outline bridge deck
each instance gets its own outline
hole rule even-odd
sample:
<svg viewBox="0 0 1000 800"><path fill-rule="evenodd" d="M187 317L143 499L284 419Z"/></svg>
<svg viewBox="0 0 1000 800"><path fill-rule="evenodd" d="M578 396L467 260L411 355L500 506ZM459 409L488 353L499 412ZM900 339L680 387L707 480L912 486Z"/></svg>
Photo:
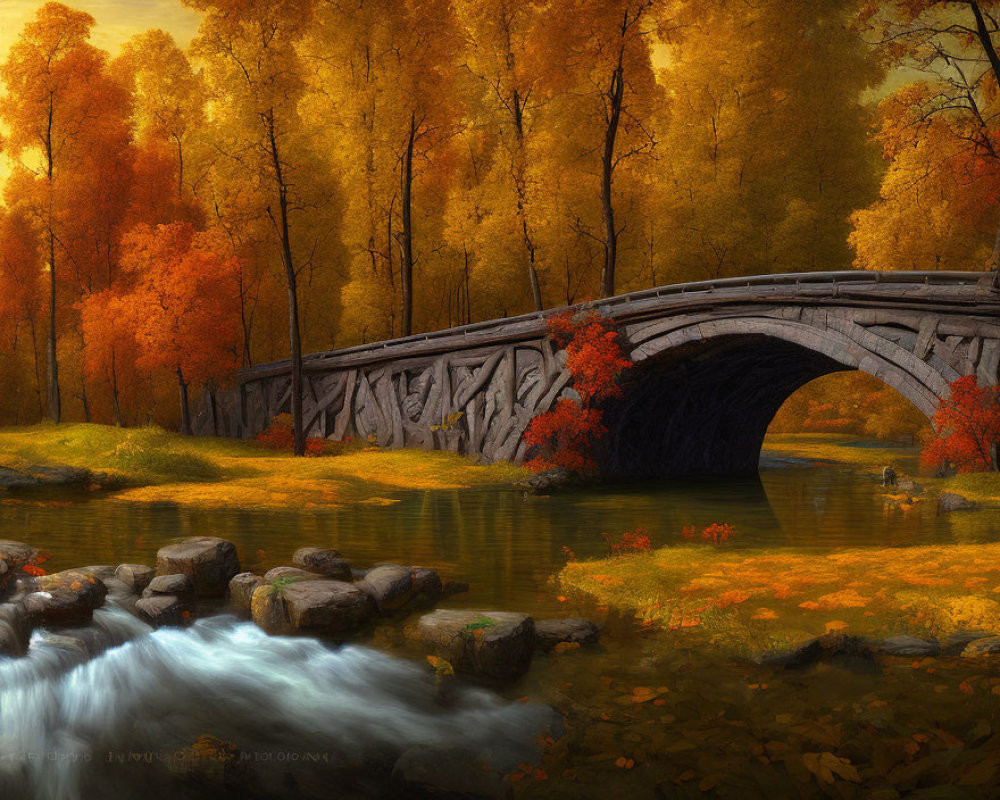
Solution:
<svg viewBox="0 0 1000 800"><path fill-rule="evenodd" d="M573 305L445 329L303 356L303 368L307 372L353 367L410 356L424 355L527 340L545 331L547 318L568 308L581 310L594 309L621 322L636 321L674 308L686 310L751 302L825 304L849 299L856 304L874 304L888 308L934 307L941 310L982 309L1000 319L1000 293L990 289L991 273L964 271L914 271L882 272L849 270L738 277L668 285ZM292 363L286 359L239 370L239 380L244 384L288 373Z"/></svg>

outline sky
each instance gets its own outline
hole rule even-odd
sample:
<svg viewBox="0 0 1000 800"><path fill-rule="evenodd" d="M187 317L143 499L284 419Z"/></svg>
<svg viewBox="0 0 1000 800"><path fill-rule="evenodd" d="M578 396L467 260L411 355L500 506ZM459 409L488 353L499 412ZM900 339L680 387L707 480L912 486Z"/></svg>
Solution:
<svg viewBox="0 0 1000 800"><path fill-rule="evenodd" d="M120 45L134 34L152 28L160 28L172 34L182 48L186 48L196 31L200 17L198 13L183 6L179 0L71 0L65 4L91 14L96 21L91 40L93 44L108 51L113 55L117 53ZM0 59L4 58L11 43L16 40L26 22L30 19L41 4L41 0L0 0Z"/></svg>

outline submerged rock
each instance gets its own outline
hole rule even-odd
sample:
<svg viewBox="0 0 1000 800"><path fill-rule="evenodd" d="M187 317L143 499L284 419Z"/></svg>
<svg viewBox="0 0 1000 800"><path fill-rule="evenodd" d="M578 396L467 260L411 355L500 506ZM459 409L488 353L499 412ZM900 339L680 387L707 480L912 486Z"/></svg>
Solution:
<svg viewBox="0 0 1000 800"><path fill-rule="evenodd" d="M88 622L92 619L93 611L102 605L107 594L107 588L99 578L79 570L70 570L43 576L36 579L37 590L24 597L24 606L31 618L39 624L48 625L64 625Z"/></svg>
<svg viewBox="0 0 1000 800"><path fill-rule="evenodd" d="M145 596L135 603L135 609L141 619L156 627L182 625L189 619L190 611L188 604L177 596L160 594Z"/></svg>
<svg viewBox="0 0 1000 800"><path fill-rule="evenodd" d="M442 594L443 587L439 574L434 570L418 567L408 567L392 564L384 564L373 567L357 585L359 589L372 597L381 613L387 615L406 610L419 605L431 606L439 600Z"/></svg>
<svg viewBox="0 0 1000 800"><path fill-rule="evenodd" d="M115 577L129 587L131 591L137 594L141 594L146 588L155 575L155 570L149 566L137 564L121 564L115 570Z"/></svg>
<svg viewBox="0 0 1000 800"><path fill-rule="evenodd" d="M407 628L407 636L428 648L436 655L449 661L456 670L503 681L515 680L523 675L529 668L535 644L535 626L532 618L523 614L507 612L452 610L440 610L421 616L416 624Z"/></svg>
<svg viewBox="0 0 1000 800"><path fill-rule="evenodd" d="M235 576L229 582L229 597L231 606L246 614L250 615L252 597L254 592L258 587L267 584L265 578L246 571Z"/></svg>
<svg viewBox="0 0 1000 800"><path fill-rule="evenodd" d="M893 656L918 658L938 656L941 651L940 644L935 640L926 640L907 635L898 635L882 640L871 642L872 648L880 652Z"/></svg>
<svg viewBox="0 0 1000 800"><path fill-rule="evenodd" d="M578 485L582 482L576 474L567 469L559 467L538 473L515 483L515 487L532 494L545 494Z"/></svg>
<svg viewBox="0 0 1000 800"><path fill-rule="evenodd" d="M962 653L963 657L991 656L1000 654L1000 636L993 636L985 638L977 639L968 643Z"/></svg>
<svg viewBox="0 0 1000 800"><path fill-rule="evenodd" d="M960 655L971 642L996 636L996 633L985 631L958 631L945 638L942 649L943 653L947 655Z"/></svg>
<svg viewBox="0 0 1000 800"><path fill-rule="evenodd" d="M286 634L299 633L325 635L340 635L356 630L365 624L375 615L376 607L371 597L352 584L334 580L305 580L278 587L271 585L260 586L252 593L251 612L254 622L270 634Z"/></svg>
<svg viewBox="0 0 1000 800"><path fill-rule="evenodd" d="M805 669L821 661L830 662L855 672L866 673L876 671L878 667L875 657L874 643L857 636L837 634L828 634L801 642L787 649L758 654L752 659L755 663L792 670Z"/></svg>
<svg viewBox="0 0 1000 800"><path fill-rule="evenodd" d="M977 508L977 504L963 496L956 493L948 492L942 492L938 497L938 510L942 513L948 513L958 511L973 510Z"/></svg>
<svg viewBox="0 0 1000 800"><path fill-rule="evenodd" d="M340 551L333 549L326 549L314 547L305 547L297 550L292 557L292 564L296 567L310 572L328 576L343 580L351 580L351 563L342 557Z"/></svg>
<svg viewBox="0 0 1000 800"><path fill-rule="evenodd" d="M392 780L398 796L410 798L438 798L450 800L504 800L512 796L512 786L503 780L502 776L492 769L482 756L472 749L447 745L416 745L403 753L397 761L392 772Z"/></svg>
<svg viewBox="0 0 1000 800"><path fill-rule="evenodd" d="M195 593L201 597L220 596L224 595L233 576L241 572L235 546L231 542L215 537L191 537L180 542L162 547L157 554L156 574L161 576L182 573L190 577L194 585Z"/></svg>
<svg viewBox="0 0 1000 800"><path fill-rule="evenodd" d="M540 648L547 651L561 643L573 643L584 645L596 643L600 635L600 630L596 624L583 618L563 618L565 619L535 620L535 631L537 643Z"/></svg>

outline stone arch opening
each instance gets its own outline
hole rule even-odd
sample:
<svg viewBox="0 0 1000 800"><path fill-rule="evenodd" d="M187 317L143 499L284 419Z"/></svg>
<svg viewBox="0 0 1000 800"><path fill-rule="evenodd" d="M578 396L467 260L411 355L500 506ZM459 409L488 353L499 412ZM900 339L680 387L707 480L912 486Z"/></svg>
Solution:
<svg viewBox="0 0 1000 800"><path fill-rule="evenodd" d="M636 365L624 379L622 396L607 405L604 420L608 430L597 457L604 473L625 477L665 477L708 476L757 477L760 452L769 424L788 397L809 382L835 372L861 370L893 387L929 417L936 406L939 387L910 373L905 362L907 352L876 354L835 331L821 331L795 323L783 324L772 321L734 320L708 331L695 326L642 343L632 352Z"/></svg>

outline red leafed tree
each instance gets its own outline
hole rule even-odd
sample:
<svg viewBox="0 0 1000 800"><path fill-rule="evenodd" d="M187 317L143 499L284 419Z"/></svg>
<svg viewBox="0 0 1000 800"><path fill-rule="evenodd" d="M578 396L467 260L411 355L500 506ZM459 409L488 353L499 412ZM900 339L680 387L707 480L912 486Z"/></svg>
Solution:
<svg viewBox="0 0 1000 800"><path fill-rule="evenodd" d="M975 376L965 376L951 383L951 397L941 403L933 418L936 437L927 444L922 453L922 459L925 464L939 468L955 468L960 472L1000 470L1000 386L978 387Z"/></svg>
<svg viewBox="0 0 1000 800"><path fill-rule="evenodd" d="M110 392L115 422L119 427L123 425L122 400L126 399L137 403L141 381L135 369L123 369L127 366L134 366L139 359L140 353L133 329L133 299L128 295L121 295L110 289L86 297L81 304L81 329L85 343L83 368L89 380L107 386Z"/></svg>
<svg viewBox="0 0 1000 800"><path fill-rule="evenodd" d="M567 354L567 366L580 400L560 399L553 410L533 419L525 432L524 442L536 455L526 463L527 468L539 471L556 468L564 468L577 473L592 470L596 465L592 455L593 446L606 431L602 423L603 411L598 404L621 393L619 378L633 363L625 356L619 335L610 320L593 314L575 318L570 311L551 317L548 324L552 335Z"/></svg>
<svg viewBox="0 0 1000 800"><path fill-rule="evenodd" d="M155 371L170 371L176 374L180 393L182 430L186 435L192 433L187 388L191 382L201 383L223 376L236 368L240 327L238 274L239 266L235 259L224 256L208 233L197 232L188 222L157 226L139 225L124 238L122 265L134 278L134 286L126 297L127 314L138 348L137 365Z"/></svg>

